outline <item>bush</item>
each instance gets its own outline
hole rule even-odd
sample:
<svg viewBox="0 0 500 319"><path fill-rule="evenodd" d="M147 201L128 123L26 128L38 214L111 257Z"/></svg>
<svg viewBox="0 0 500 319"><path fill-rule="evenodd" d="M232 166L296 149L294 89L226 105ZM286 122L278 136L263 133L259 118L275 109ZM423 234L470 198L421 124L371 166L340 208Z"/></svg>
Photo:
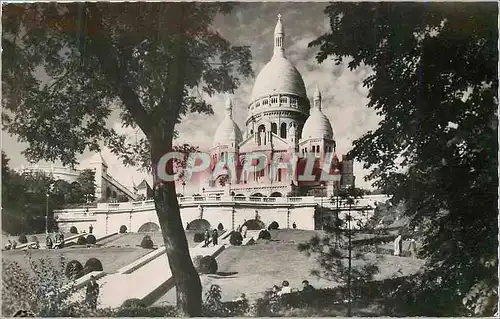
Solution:
<svg viewBox="0 0 500 319"><path fill-rule="evenodd" d="M87 243L87 242L86 238L82 236L83 237L79 237L77 240L77 245L86 245Z"/></svg>
<svg viewBox="0 0 500 319"><path fill-rule="evenodd" d="M217 229L220 231L224 230L224 227L222 223L219 223Z"/></svg>
<svg viewBox="0 0 500 319"><path fill-rule="evenodd" d="M87 274L94 271L103 271L103 267L102 264L99 259L95 258L91 258L86 261L84 268L84 273Z"/></svg>
<svg viewBox="0 0 500 319"><path fill-rule="evenodd" d="M84 274L84 270L82 265L79 261L75 260L72 260L66 265L65 274L66 277L71 280L75 280L83 276Z"/></svg>
<svg viewBox="0 0 500 319"><path fill-rule="evenodd" d="M203 256L201 255L197 255L192 258L192 260L193 264L195 268L195 269L199 271L200 267L201 258L202 260Z"/></svg>
<svg viewBox="0 0 500 319"><path fill-rule="evenodd" d="M31 242L35 242L39 240L38 239L37 236L32 236L31 238Z"/></svg>
<svg viewBox="0 0 500 319"><path fill-rule="evenodd" d="M92 245L96 244L96 237L93 235L91 234L87 236L86 239L87 244L92 244Z"/></svg>
<svg viewBox="0 0 500 319"><path fill-rule="evenodd" d="M78 231L76 227L74 226L73 225L70 229L70 233L73 234L78 234Z"/></svg>
<svg viewBox="0 0 500 319"><path fill-rule="evenodd" d="M103 313L99 313L98 317L160 317L177 317L179 316L176 308L172 306L135 307L123 307L123 306L119 308L112 311L112 313L108 314Z"/></svg>
<svg viewBox="0 0 500 319"><path fill-rule="evenodd" d="M213 274L217 272L218 266L216 261L214 257L210 256L205 256L201 258L200 263L199 271L203 274Z"/></svg>
<svg viewBox="0 0 500 319"><path fill-rule="evenodd" d="M195 233L193 239L195 243L199 243L204 241L204 234L202 233Z"/></svg>
<svg viewBox="0 0 500 319"><path fill-rule="evenodd" d="M22 268L17 262L8 261L4 259L2 262L2 275L3 279L2 292L2 317L11 317L19 310L29 310L34 313L36 317L88 317L88 306L83 304L83 296L64 293L68 283L64 273L64 263L62 259L58 260L51 258L46 258L37 260L31 259L31 253L27 252Z"/></svg>
<svg viewBox="0 0 500 319"><path fill-rule="evenodd" d="M141 247L147 249L153 249L154 245L154 244L150 236L146 235L143 239L141 243Z"/></svg>
<svg viewBox="0 0 500 319"><path fill-rule="evenodd" d="M240 246L242 244L243 238L241 234L242 233L237 232L233 232L230 237L230 244L234 246Z"/></svg>
<svg viewBox="0 0 500 319"><path fill-rule="evenodd" d="M133 299L128 299L124 301L121 307L124 308L145 308L146 306L144 302L140 299L136 298L131 298Z"/></svg>
<svg viewBox="0 0 500 319"><path fill-rule="evenodd" d="M258 238L261 239L270 240L271 238L271 233L267 230L264 230L260 231Z"/></svg>
<svg viewBox="0 0 500 319"><path fill-rule="evenodd" d="M279 224L275 221L274 221L269 225L268 229L271 230L275 230L279 229Z"/></svg>
<svg viewBox="0 0 500 319"><path fill-rule="evenodd" d="M18 241L20 244L24 244L28 242L26 235L22 234L24 235L20 235L18 239Z"/></svg>
<svg viewBox="0 0 500 319"><path fill-rule="evenodd" d="M127 227L125 225L121 225L119 230L120 231L118 232L122 234L127 232Z"/></svg>

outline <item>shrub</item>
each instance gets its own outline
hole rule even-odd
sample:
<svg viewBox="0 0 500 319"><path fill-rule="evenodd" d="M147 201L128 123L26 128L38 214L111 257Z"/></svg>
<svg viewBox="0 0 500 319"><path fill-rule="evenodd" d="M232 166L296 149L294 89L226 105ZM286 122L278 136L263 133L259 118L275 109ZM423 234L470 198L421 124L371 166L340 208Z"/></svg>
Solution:
<svg viewBox="0 0 500 319"><path fill-rule="evenodd" d="M243 238L241 234L242 233L237 232L233 232L230 237L230 244L234 246L240 246L242 244Z"/></svg>
<svg viewBox="0 0 500 319"><path fill-rule="evenodd" d="M204 241L204 234L202 233L195 233L193 239L195 243L199 243Z"/></svg>
<svg viewBox="0 0 500 319"><path fill-rule="evenodd" d="M78 234L78 231L76 227L74 226L73 225L70 229L70 233L73 234Z"/></svg>
<svg viewBox="0 0 500 319"><path fill-rule="evenodd" d="M82 236L83 237L79 237L77 240L77 245L86 245L87 243L87 242L86 238Z"/></svg>
<svg viewBox="0 0 500 319"><path fill-rule="evenodd" d="M88 306L84 305L83 301L83 296L75 295L65 293L65 287L68 283L64 273L64 259L62 258L58 261L51 259L45 259L33 260L29 251L25 257L27 262L22 263L28 265L27 270L25 266L21 267L17 262L3 260L2 275L3 279L2 292L2 317L11 317L19 310L29 310L34 313L36 317L89 317ZM75 283L70 281L70 288Z"/></svg>
<svg viewBox="0 0 500 319"><path fill-rule="evenodd" d="M86 239L87 244L92 244L92 245L96 244L96 240L97 241L95 236L91 234L87 236Z"/></svg>
<svg viewBox="0 0 500 319"><path fill-rule="evenodd" d="M274 221L269 225L268 229L271 230L275 230L279 229L279 224L275 221Z"/></svg>
<svg viewBox="0 0 500 319"><path fill-rule="evenodd" d="M259 220L254 219L246 221L244 225L246 225L248 230L259 230L265 228L265 224L261 221Z"/></svg>
<svg viewBox="0 0 500 319"><path fill-rule="evenodd" d="M39 240L38 239L37 236L32 236L31 238L31 242L35 242Z"/></svg>
<svg viewBox="0 0 500 319"><path fill-rule="evenodd" d="M87 274L94 271L103 271L103 267L102 264L99 259L95 258L91 258L86 261L84 268L84 273Z"/></svg>
<svg viewBox="0 0 500 319"><path fill-rule="evenodd" d="M111 314L104 314L99 313L99 317L159 317L177 317L179 316L176 308L172 306L135 307L123 307L113 310Z"/></svg>
<svg viewBox="0 0 500 319"><path fill-rule="evenodd" d="M200 267L201 258L202 260L203 256L201 255L197 255L193 257L192 261L195 268L195 269L199 271Z"/></svg>
<svg viewBox="0 0 500 319"><path fill-rule="evenodd" d="M24 244L28 242L26 235L22 234L24 235L20 235L18 239L18 241L20 244Z"/></svg>
<svg viewBox="0 0 500 319"><path fill-rule="evenodd" d="M200 265L199 269L202 274L213 274L217 272L218 266L216 261L214 257L210 256L203 256L200 261Z"/></svg>
<svg viewBox="0 0 500 319"><path fill-rule="evenodd" d="M121 307L124 308L145 308L146 306L144 302L140 299L136 298L132 298L124 301Z"/></svg>
<svg viewBox="0 0 500 319"><path fill-rule="evenodd" d="M153 249L154 244L150 236L146 235L142 240L141 245L142 248L149 249Z"/></svg>
<svg viewBox="0 0 500 319"><path fill-rule="evenodd" d="M121 225L119 230L120 231L118 232L122 234L127 232L127 227L125 225Z"/></svg>
<svg viewBox="0 0 500 319"><path fill-rule="evenodd" d="M83 276L84 272L83 266L80 262L76 260L72 260L66 265L65 274L66 277L71 280L75 280Z"/></svg>
<svg viewBox="0 0 500 319"><path fill-rule="evenodd" d="M258 238L261 239L270 240L271 238L271 233L267 230L264 230L260 231Z"/></svg>
<svg viewBox="0 0 500 319"><path fill-rule="evenodd" d="M219 223L217 229L220 231L224 230L224 227L222 223Z"/></svg>

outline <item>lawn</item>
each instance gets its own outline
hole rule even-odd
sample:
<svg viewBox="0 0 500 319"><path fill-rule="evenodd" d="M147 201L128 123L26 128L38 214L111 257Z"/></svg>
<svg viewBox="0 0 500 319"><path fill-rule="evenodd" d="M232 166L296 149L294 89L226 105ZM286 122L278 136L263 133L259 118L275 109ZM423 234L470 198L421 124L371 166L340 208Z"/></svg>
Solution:
<svg viewBox="0 0 500 319"><path fill-rule="evenodd" d="M58 266L61 254L65 257L66 261L77 260L84 265L87 260L93 257L99 259L103 266L105 272L112 273L138 259L151 251L148 249L127 247L125 248L110 247L106 248L70 248L54 250L30 250L29 252L34 260L45 258L49 259L53 264ZM20 266L26 269L30 269L25 258L25 251L21 250L10 251L3 251L3 259L7 261L13 261L18 262Z"/></svg>
<svg viewBox="0 0 500 319"><path fill-rule="evenodd" d="M254 300L262 296L263 292L269 289L274 285L281 285L282 280L288 280L292 289L300 289L302 280L307 279L315 288L325 288L335 286L335 282L317 278L310 275L310 271L317 266L315 259L297 251L297 244L306 241L313 235L321 232L297 230L277 230L272 232L272 241L259 240L256 245L235 247L229 247L216 258L219 266L217 275L205 275L201 276L204 293L213 283L221 286L223 300L228 301L237 298L241 293L245 293L250 300ZM365 256L370 260L379 260L380 273L376 275L374 279L381 279L410 274L418 271L423 264L423 260L418 260L387 255L368 254ZM156 305L175 304L175 287L155 303ZM363 262L355 260L354 266Z"/></svg>

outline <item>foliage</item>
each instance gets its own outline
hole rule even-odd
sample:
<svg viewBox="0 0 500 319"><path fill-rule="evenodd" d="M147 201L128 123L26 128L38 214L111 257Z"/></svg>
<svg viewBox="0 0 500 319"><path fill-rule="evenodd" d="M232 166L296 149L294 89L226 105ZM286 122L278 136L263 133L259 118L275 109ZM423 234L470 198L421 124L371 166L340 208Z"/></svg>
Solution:
<svg viewBox="0 0 500 319"><path fill-rule="evenodd" d="M222 300L222 290L220 286L215 284L212 284L209 289L205 294L205 300L203 306L203 316L222 316L227 312L223 305Z"/></svg>
<svg viewBox="0 0 500 319"><path fill-rule="evenodd" d="M279 229L279 226L278 222L274 221L268 226L269 231L270 230L275 230Z"/></svg>
<svg viewBox="0 0 500 319"><path fill-rule="evenodd" d="M97 241L95 236L91 234L87 236L86 239L86 243L89 244L93 245L96 244L96 240Z"/></svg>
<svg viewBox="0 0 500 319"><path fill-rule="evenodd" d="M102 312L102 314L99 314L99 317L178 317L178 313L176 308L171 306L164 306L158 307L154 306L146 307L121 307L108 312Z"/></svg>
<svg viewBox="0 0 500 319"><path fill-rule="evenodd" d="M252 76L251 53L248 47L233 46L210 26L218 13L227 14L233 6L228 3L89 3L10 4L3 7L2 101L4 106L3 118L5 129L29 145L23 153L30 161L46 160L50 161L59 160L65 165L77 164L77 156L87 150L98 151L103 143L127 165L137 165L153 172L156 209L160 224L168 228L166 240L180 243L167 252L174 277L181 276L176 270L181 269L188 279L175 281L184 297L179 299L178 307L186 314L199 315L201 308L201 284L188 255L176 251L189 249L182 227L174 183L159 180L157 165L164 154L174 150L173 141L177 134L175 127L189 113L213 114L212 107L205 100L207 96L225 92L233 92L239 85L240 77ZM133 142L106 123L114 108L121 110L120 119L124 127L134 129L145 135ZM49 78L42 83L33 70L41 70ZM170 173L174 172L173 162L169 161L164 168Z"/></svg>
<svg viewBox="0 0 500 319"><path fill-rule="evenodd" d="M19 236L18 241L20 244L24 244L28 242L26 235L23 234Z"/></svg>
<svg viewBox="0 0 500 319"><path fill-rule="evenodd" d="M318 62L333 56L339 64L346 61L351 69L369 67L373 71L364 80L363 85L368 88L369 107L374 109L381 118L379 127L356 140L350 154L372 171L368 178L374 185L393 197L394 204L404 200L412 226L419 225L424 237L423 254L428 260L427 269L434 277L423 277L428 283L418 287L426 287L427 294L414 293L419 296L432 295L428 310L442 309L438 304L444 299L455 305L477 288L476 284L485 281L484 289L498 286L498 273L481 261L497 258L498 213L497 208L498 167L497 118L498 100L497 51L498 33L497 23L498 7L492 3L462 3L451 6L440 3L336 3L328 6L324 11L330 18L331 31L309 44L319 47ZM484 309L483 315L493 315L491 303L486 298L475 300L481 304L470 309ZM460 316L468 314L456 306L456 313L447 315ZM437 275L441 280L441 285L433 284ZM481 294L488 295L494 291L490 290ZM436 290L431 295L429 286ZM424 310L418 315L429 315Z"/></svg>
<svg viewBox="0 0 500 319"><path fill-rule="evenodd" d="M204 233L196 233L193 235L193 239L195 243L199 243L204 241Z"/></svg>
<svg viewBox="0 0 500 319"><path fill-rule="evenodd" d="M59 263L54 263L47 259L33 260L31 255L27 254L26 258L29 265L29 269L22 268L18 263L2 260L2 274L3 279L2 292L2 316L9 317L19 310L30 310L40 317L77 316L88 316L87 306L83 304L83 296L76 295L76 299L70 296L65 292L74 285L74 282L67 282L64 275L65 263L64 258L61 256Z"/></svg>
<svg viewBox="0 0 500 319"><path fill-rule="evenodd" d="M87 245L87 241L85 237L83 236L79 237L78 236L77 243L75 244L80 245Z"/></svg>
<svg viewBox="0 0 500 319"><path fill-rule="evenodd" d="M243 238L240 232L232 232L231 236L230 234L230 239L229 241L231 245L236 246L240 246L242 243L243 242Z"/></svg>
<svg viewBox="0 0 500 319"><path fill-rule="evenodd" d="M201 258L200 263L199 269L200 273L205 274L214 274L217 272L218 266L217 262L214 257L208 255Z"/></svg>
<svg viewBox="0 0 500 319"><path fill-rule="evenodd" d="M142 248L148 249L152 249L154 248L154 244L150 236L146 235L142 240L140 245L141 245Z"/></svg>
<svg viewBox="0 0 500 319"><path fill-rule="evenodd" d="M224 227L222 223L219 223L217 228L219 231L223 231L224 229Z"/></svg>
<svg viewBox="0 0 500 319"><path fill-rule="evenodd" d="M90 203L95 201L96 184L95 177L95 171L91 169L85 169L80 171L79 175L76 180L79 186L79 189L81 193L81 198L85 203Z"/></svg>
<svg viewBox="0 0 500 319"><path fill-rule="evenodd" d="M271 233L267 230L261 230L258 237L259 239L270 240L271 238Z"/></svg>
<svg viewBox="0 0 500 319"><path fill-rule="evenodd" d="M127 227L125 225L121 225L119 231L120 234L126 233L127 231Z"/></svg>
<svg viewBox="0 0 500 319"><path fill-rule="evenodd" d="M87 274L94 271L103 271L103 266L100 260L96 258L91 258L87 260L84 266L84 273Z"/></svg>
<svg viewBox="0 0 500 319"><path fill-rule="evenodd" d="M72 260L66 264L65 271L65 277L71 280L75 280L83 276L84 274L84 269L82 265L79 261L75 260Z"/></svg>
<svg viewBox="0 0 500 319"><path fill-rule="evenodd" d="M121 307L124 308L145 308L146 306L144 302L140 299L136 298L132 298L124 301Z"/></svg>
<svg viewBox="0 0 500 319"><path fill-rule="evenodd" d="M78 234L78 231L76 227L74 226L73 225L70 229L70 233L73 234Z"/></svg>

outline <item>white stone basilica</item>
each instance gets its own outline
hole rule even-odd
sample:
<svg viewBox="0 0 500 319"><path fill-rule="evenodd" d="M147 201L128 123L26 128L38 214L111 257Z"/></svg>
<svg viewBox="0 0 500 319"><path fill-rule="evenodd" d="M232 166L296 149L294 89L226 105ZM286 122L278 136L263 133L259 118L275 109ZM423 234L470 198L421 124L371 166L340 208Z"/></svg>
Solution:
<svg viewBox="0 0 500 319"><path fill-rule="evenodd" d="M202 185L201 193L220 195L268 196L279 197L287 195L293 187L307 184L311 187L327 187L334 182L320 182L318 175L314 183L299 180L297 172L301 170L301 156L304 161L307 155L312 153L317 160L315 175L321 171L320 165L325 162L325 153L335 153L336 148L335 135L330 121L322 111L322 96L317 85L313 97L313 102L311 106L301 74L287 58L285 54L285 34L280 14L274 32L274 50L272 58L257 75L248 109L248 113L243 134L232 117L233 106L231 100L227 99L225 109L225 118L220 124L215 134L211 151L212 163L211 170L216 169L218 162L228 161L228 156L236 159L236 174L223 173L213 175ZM352 161L345 161L347 165L342 165L334 154L330 168L338 177L339 182L343 176L342 184L353 184ZM256 170L245 162L253 159L248 155L256 153L266 154L268 164L264 169ZM275 169L268 163L290 161L294 167L282 167ZM295 154L298 158L291 160Z"/></svg>

